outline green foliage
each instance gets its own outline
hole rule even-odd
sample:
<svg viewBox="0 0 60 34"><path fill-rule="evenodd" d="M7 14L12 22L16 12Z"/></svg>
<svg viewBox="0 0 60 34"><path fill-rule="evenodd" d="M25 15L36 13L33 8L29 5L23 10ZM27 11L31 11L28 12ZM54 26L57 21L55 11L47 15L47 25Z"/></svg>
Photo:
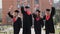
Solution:
<svg viewBox="0 0 60 34"><path fill-rule="evenodd" d="M60 23L60 10L56 10L55 20L54 18L54 20L55 24Z"/></svg>

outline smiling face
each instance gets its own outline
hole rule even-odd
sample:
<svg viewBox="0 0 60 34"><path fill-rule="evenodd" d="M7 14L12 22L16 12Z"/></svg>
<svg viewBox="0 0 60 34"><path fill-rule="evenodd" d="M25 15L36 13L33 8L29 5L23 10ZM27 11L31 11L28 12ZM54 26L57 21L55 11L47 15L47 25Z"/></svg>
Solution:
<svg viewBox="0 0 60 34"><path fill-rule="evenodd" d="M48 15L50 15L50 9L46 9L46 10L45 14Z"/></svg>
<svg viewBox="0 0 60 34"><path fill-rule="evenodd" d="M38 11L36 11L36 15L39 16L40 14L40 12Z"/></svg>
<svg viewBox="0 0 60 34"><path fill-rule="evenodd" d="M46 15L50 15L50 12L48 11L46 11Z"/></svg>
<svg viewBox="0 0 60 34"><path fill-rule="evenodd" d="M14 17L18 16L19 12L20 11L16 10L14 12Z"/></svg>
<svg viewBox="0 0 60 34"><path fill-rule="evenodd" d="M18 13L16 12L14 12L14 17L18 16Z"/></svg>

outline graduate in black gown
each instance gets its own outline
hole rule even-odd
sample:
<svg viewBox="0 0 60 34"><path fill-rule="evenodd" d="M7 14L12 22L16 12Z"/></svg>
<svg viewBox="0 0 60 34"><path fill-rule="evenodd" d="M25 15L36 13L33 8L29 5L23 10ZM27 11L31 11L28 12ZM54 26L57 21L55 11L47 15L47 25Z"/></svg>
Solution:
<svg viewBox="0 0 60 34"><path fill-rule="evenodd" d="M22 26L21 18L19 17L18 16L19 12L20 11L16 10L14 11L14 15L11 14L11 12L8 12L8 16L12 19L14 23L13 24L14 34L19 34L21 26Z"/></svg>
<svg viewBox="0 0 60 34"><path fill-rule="evenodd" d="M21 11L23 15L23 34L31 34L31 30L32 22L32 18L31 11L29 9L31 8L28 6L24 6L26 7L21 6Z"/></svg>
<svg viewBox="0 0 60 34"><path fill-rule="evenodd" d="M35 34L41 34L41 29L44 25L44 23L42 17L40 16L40 12L37 8L36 13L37 14L33 14L34 20L34 26Z"/></svg>
<svg viewBox="0 0 60 34"><path fill-rule="evenodd" d="M50 9L46 9L46 15L44 16L45 22L45 26L46 34L52 33L50 34L55 34L54 24L53 19L53 17L55 13L55 8L53 7L51 8L51 12L50 14Z"/></svg>

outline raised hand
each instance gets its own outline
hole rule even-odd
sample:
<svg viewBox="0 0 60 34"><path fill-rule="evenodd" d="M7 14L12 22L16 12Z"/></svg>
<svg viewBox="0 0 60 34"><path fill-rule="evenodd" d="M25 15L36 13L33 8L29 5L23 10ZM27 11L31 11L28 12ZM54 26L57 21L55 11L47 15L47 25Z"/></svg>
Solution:
<svg viewBox="0 0 60 34"><path fill-rule="evenodd" d="M9 11L11 11L13 7L12 4L9 8Z"/></svg>

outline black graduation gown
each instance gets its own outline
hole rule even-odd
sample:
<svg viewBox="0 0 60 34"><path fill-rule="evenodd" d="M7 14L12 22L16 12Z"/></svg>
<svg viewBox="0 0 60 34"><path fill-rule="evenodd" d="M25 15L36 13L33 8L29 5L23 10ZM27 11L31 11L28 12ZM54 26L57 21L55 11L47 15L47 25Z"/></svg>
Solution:
<svg viewBox="0 0 60 34"><path fill-rule="evenodd" d="M53 17L55 13L55 9L56 8L52 9L49 20L46 20L46 15L44 16L45 22L45 24L46 34L52 33L56 33L55 32L54 26Z"/></svg>
<svg viewBox="0 0 60 34"><path fill-rule="evenodd" d="M38 21L36 20L37 16L34 14L33 13L34 21L34 26L35 34L41 34L41 27L45 26L44 25L43 19L39 17L38 16L39 20Z"/></svg>
<svg viewBox="0 0 60 34"><path fill-rule="evenodd" d="M21 11L23 15L23 34L31 34L31 30L32 22L32 15L28 15L26 12L25 10L24 12L24 8L25 7L21 6Z"/></svg>
<svg viewBox="0 0 60 34"><path fill-rule="evenodd" d="M22 26L21 18L19 16L16 21L13 23L14 33L15 34L19 34L20 29ZM14 18L13 15L10 14L10 12L8 14L10 18L11 16L12 20Z"/></svg>

